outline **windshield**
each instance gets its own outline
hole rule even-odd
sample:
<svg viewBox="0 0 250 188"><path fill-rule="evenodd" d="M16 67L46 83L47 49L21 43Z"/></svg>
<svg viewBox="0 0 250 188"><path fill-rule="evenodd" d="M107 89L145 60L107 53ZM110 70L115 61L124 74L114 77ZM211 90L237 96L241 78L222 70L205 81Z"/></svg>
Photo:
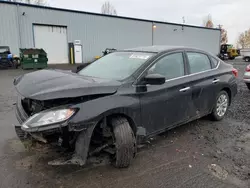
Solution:
<svg viewBox="0 0 250 188"><path fill-rule="evenodd" d="M97 77L102 78L116 80L122 80L130 76L144 63L152 56L154 55L153 53L133 52L116 52L109 54L97 60L92 64L91 64L79 72L78 74L85 76Z"/></svg>
<svg viewBox="0 0 250 188"><path fill-rule="evenodd" d="M10 50L8 48L0 48L0 53L6 53Z"/></svg>

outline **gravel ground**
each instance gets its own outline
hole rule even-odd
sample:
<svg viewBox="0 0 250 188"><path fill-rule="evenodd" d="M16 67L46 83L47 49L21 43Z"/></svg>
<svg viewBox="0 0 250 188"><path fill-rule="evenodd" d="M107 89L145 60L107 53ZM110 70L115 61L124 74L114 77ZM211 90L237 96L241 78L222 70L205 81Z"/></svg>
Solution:
<svg viewBox="0 0 250 188"><path fill-rule="evenodd" d="M10 188L14 187L29 188L35 187L48 188L64 188L68 187L81 188L118 187L162 187L166 188L181 187L200 188L198 187L224 188L239 187L245 188L250 187L250 118L247 113L250 108L250 101L248 100L250 93L242 81L242 77L246 66L244 62L237 60L230 62L239 70L238 87L238 94L230 108L229 112L224 120L220 122L213 122L205 118L190 123L162 134L150 140L148 144L141 149L133 163L128 169L115 169L104 161L102 162L91 159L89 164L84 168L73 166L60 166L56 167L48 166L47 163L50 159L61 155L60 151L55 151L40 145L38 145L30 150L25 150L23 146L17 139L12 125L17 123L13 110L13 104L15 101L15 93L12 85L12 81L14 77L25 72L21 70L10 70L0 71L0 84L1 88L0 93L0 188Z"/></svg>

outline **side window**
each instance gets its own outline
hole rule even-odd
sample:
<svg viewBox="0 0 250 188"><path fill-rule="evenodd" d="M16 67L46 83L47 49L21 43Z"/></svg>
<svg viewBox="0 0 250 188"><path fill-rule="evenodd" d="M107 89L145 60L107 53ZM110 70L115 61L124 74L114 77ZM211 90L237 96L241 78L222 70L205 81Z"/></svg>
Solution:
<svg viewBox="0 0 250 188"><path fill-rule="evenodd" d="M219 60L213 57L211 57L211 60L213 68L217 67L217 66L219 62Z"/></svg>
<svg viewBox="0 0 250 188"><path fill-rule="evenodd" d="M162 58L155 63L154 66L149 69L148 73L153 74L160 74L164 76L165 76L166 80L176 78L184 75L184 64L183 55L180 51L180 53L176 53L168 55Z"/></svg>
<svg viewBox="0 0 250 188"><path fill-rule="evenodd" d="M210 60L207 55L201 53L191 52L187 52L187 56L189 61L190 71L191 75L192 73L196 73L204 71L211 69L211 65Z"/></svg>

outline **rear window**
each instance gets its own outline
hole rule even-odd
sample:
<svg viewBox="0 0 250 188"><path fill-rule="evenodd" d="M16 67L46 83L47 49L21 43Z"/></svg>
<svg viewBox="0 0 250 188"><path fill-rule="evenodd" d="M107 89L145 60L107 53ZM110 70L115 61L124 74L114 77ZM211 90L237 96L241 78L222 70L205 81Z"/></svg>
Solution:
<svg viewBox="0 0 250 188"><path fill-rule="evenodd" d="M212 69L211 68L211 65L210 60L207 55L201 53L193 52L188 52L187 55L189 63L190 68L190 72L191 74L196 73L202 72L208 70Z"/></svg>
<svg viewBox="0 0 250 188"><path fill-rule="evenodd" d="M219 60L213 57L211 57L211 61L212 65L213 68L217 67L217 66L219 62Z"/></svg>
<svg viewBox="0 0 250 188"><path fill-rule="evenodd" d="M0 53L7 53L9 50L6 48L0 48Z"/></svg>

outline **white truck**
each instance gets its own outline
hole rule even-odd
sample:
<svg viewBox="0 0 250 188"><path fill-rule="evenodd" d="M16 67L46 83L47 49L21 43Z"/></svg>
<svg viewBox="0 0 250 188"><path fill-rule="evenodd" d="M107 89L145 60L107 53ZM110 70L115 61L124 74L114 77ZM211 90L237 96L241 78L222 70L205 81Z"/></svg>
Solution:
<svg viewBox="0 0 250 188"><path fill-rule="evenodd" d="M243 60L247 61L245 62L250 62L250 48L245 48L240 51L240 52L243 58Z"/></svg>

